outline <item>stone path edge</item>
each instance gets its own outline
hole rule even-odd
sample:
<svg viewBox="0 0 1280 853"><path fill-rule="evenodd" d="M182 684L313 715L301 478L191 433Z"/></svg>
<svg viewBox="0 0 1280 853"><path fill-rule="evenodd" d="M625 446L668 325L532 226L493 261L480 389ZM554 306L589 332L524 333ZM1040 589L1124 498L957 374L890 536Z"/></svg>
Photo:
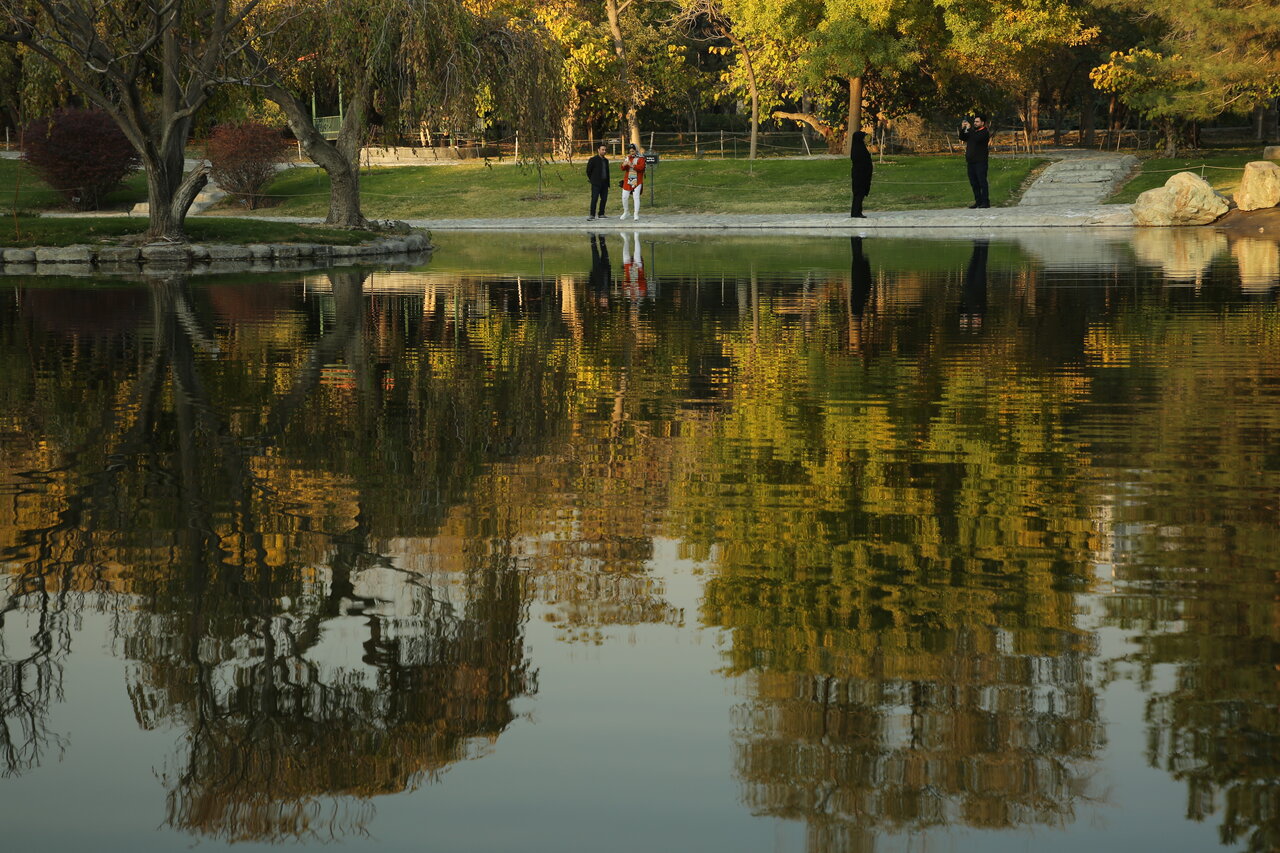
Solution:
<svg viewBox="0 0 1280 853"><path fill-rule="evenodd" d="M422 255L434 248L427 233L417 232L355 245L338 245L307 243L262 243L242 245L163 243L134 247L78 245L58 247L0 248L0 259L5 274L16 275L42 274L133 273L152 270L205 272L266 271L278 269L326 268L338 262Z"/></svg>

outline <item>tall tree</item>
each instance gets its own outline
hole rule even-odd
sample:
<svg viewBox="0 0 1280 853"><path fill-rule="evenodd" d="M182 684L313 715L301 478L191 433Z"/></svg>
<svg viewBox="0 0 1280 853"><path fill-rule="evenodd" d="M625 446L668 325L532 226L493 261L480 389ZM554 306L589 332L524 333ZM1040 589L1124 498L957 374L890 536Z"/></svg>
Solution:
<svg viewBox="0 0 1280 853"><path fill-rule="evenodd" d="M93 0L5 0L0 6L0 39L20 44L50 63L82 96L110 114L138 152L148 179L149 239L183 240L186 211L207 180L207 165L201 164L185 172L185 151L194 118L217 87L229 82L224 72L228 64L245 46L245 22L262 0L160 0L154 3L104 3ZM279 3L285 17L298 13L294 3Z"/></svg>
<svg viewBox="0 0 1280 853"><path fill-rule="evenodd" d="M1142 43L1112 53L1108 61L1094 69L1091 76L1098 89L1116 94L1126 105L1159 124L1164 132L1164 155L1175 157L1178 145L1177 122L1208 120L1226 113L1246 114L1280 93L1280 5L1241 0L1104 0L1107 4L1128 12L1140 21L1146 35Z"/></svg>
<svg viewBox="0 0 1280 853"><path fill-rule="evenodd" d="M326 223L344 227L366 227L360 199L359 153L367 138L374 107L386 118L478 124L485 111L544 138L556 130L564 101L560 58L553 43L536 23L511 16L495 5L457 0L327 0L315 14L278 21L267 10L259 27L275 37L247 50L250 66L268 98L279 104L306 154L330 176L330 203ZM336 90L342 105L343 120L336 139L329 141L316 126L305 99L311 92Z"/></svg>

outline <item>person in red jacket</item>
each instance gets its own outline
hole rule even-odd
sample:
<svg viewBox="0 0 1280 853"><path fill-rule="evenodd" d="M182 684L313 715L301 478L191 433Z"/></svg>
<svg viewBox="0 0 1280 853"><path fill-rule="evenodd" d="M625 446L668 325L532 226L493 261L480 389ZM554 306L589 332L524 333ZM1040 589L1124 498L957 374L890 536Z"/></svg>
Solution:
<svg viewBox="0 0 1280 853"><path fill-rule="evenodd" d="M633 208L633 219L638 220L646 163L645 159L639 152L637 147L634 143L629 146L628 155L621 166L624 177L621 183L622 195L622 212L620 219L626 219L628 210L628 200L631 200Z"/></svg>

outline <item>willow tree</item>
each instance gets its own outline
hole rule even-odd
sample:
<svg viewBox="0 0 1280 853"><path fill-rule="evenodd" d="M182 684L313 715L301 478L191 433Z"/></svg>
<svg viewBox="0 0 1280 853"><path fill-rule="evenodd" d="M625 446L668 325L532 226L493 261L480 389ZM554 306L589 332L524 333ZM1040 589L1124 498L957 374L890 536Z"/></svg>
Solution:
<svg viewBox="0 0 1280 853"><path fill-rule="evenodd" d="M465 0L324 0L309 16L277 20L288 8L265 7L257 23L260 31L273 36L249 48L250 69L268 98L280 106L307 156L328 173L331 182L327 224L355 228L368 227L360 199L359 152L368 137L371 113L376 109L386 119L479 124L494 117L510 122L515 129L544 139L558 134L563 98L559 61L551 42L536 24L502 12L494 3L483 9ZM337 137L331 142L319 131L304 100L310 93L337 90L343 118Z"/></svg>
<svg viewBox="0 0 1280 853"><path fill-rule="evenodd" d="M21 45L50 64L84 98L110 114L138 153L147 177L149 212L148 239L177 241L185 239L184 224L188 208L207 180L207 166L202 163L187 172L184 157L194 118L218 87L230 82L225 70L243 50L246 19L253 15L262 0L154 0L148 3L104 3L97 0L4 0L0 5L0 39ZM298 10L295 3L281 2L277 20L286 20Z"/></svg>

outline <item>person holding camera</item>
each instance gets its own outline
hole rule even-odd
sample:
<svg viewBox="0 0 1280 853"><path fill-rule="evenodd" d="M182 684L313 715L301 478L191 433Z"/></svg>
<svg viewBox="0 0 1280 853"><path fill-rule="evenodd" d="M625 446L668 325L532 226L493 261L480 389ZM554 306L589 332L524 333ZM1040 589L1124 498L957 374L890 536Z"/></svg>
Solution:
<svg viewBox="0 0 1280 853"><path fill-rule="evenodd" d="M971 122L967 118L962 122L959 137L966 145L965 154L968 176L974 195L974 202L969 208L989 208L988 164L990 135L986 115L976 114Z"/></svg>
<svg viewBox="0 0 1280 853"><path fill-rule="evenodd" d="M633 202L633 219L638 221L643 184L644 174L646 167L646 160L639 152L637 145L633 143L629 146L628 155L620 166L624 176L620 185L622 190L622 212L620 219L626 220L628 208L628 199Z"/></svg>

